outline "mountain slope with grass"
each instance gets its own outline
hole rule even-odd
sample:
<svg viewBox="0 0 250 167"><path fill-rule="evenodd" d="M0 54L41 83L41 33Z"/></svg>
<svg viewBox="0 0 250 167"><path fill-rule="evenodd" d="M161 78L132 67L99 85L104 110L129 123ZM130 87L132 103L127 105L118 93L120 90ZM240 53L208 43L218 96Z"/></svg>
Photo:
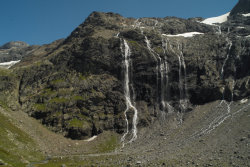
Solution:
<svg viewBox="0 0 250 167"><path fill-rule="evenodd" d="M124 165L137 166L243 166L249 165L249 117L250 73L249 69L250 61L250 30L249 17L242 14L241 6L249 1L240 0L232 12L222 16L205 19L199 18L182 19L174 17L156 18L126 18L114 13L94 12L66 38L43 46L32 46L32 50L28 52L23 51L29 45L16 42L7 44L0 48L0 53L7 55L12 53L11 49L22 49L22 55L17 58L19 62L8 68L0 68L0 99L2 125L1 139L9 144L3 144L0 158L3 162L16 166L20 163L32 166L58 166L62 165L73 166L107 165L120 166ZM27 147L27 151L22 152L23 147ZM244 8L244 14L250 11ZM13 156L13 161L7 160ZM14 149L5 147L9 145Z"/></svg>

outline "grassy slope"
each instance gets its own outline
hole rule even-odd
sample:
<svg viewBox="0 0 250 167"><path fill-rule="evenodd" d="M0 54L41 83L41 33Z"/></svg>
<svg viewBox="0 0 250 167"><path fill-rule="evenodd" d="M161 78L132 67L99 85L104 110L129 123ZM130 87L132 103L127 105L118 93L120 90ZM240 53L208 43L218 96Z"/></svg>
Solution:
<svg viewBox="0 0 250 167"><path fill-rule="evenodd" d="M42 154L40 153L36 147L36 143L33 141L29 135L20 129L10 120L7 117L0 113L0 159L6 164L8 164L5 166L15 166L19 167L24 166L31 161L36 161L40 160L44 158Z"/></svg>

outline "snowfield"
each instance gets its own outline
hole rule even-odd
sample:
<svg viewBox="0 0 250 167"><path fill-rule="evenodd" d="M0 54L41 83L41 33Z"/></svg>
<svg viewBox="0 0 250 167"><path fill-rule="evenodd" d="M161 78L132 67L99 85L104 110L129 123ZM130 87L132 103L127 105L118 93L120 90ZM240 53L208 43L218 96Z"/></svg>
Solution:
<svg viewBox="0 0 250 167"><path fill-rule="evenodd" d="M193 37L195 35L201 35L205 33L195 32L188 32L186 33L174 35L161 34L164 36L171 37L181 37L179 36L184 37Z"/></svg>
<svg viewBox="0 0 250 167"><path fill-rule="evenodd" d="M21 61L19 60L17 61L12 61L0 63L0 67L3 67L8 69L12 66Z"/></svg>
<svg viewBox="0 0 250 167"><path fill-rule="evenodd" d="M217 23L222 23L227 21L227 17L229 16L230 12L229 12L225 14L220 16L208 18L201 22L202 23L210 25L213 25Z"/></svg>

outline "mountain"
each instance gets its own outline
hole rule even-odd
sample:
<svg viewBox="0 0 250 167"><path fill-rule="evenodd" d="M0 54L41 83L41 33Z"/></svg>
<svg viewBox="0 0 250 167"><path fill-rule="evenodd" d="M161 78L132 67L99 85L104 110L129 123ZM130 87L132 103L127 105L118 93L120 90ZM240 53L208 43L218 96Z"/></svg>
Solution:
<svg viewBox="0 0 250 167"><path fill-rule="evenodd" d="M0 49L10 49L14 47L17 48L27 47L30 46L26 43L21 41L14 41L16 42L13 41L11 42L9 42L0 47Z"/></svg>
<svg viewBox="0 0 250 167"><path fill-rule="evenodd" d="M39 46L29 46L27 43L19 41L12 41L7 43L2 46L0 46L0 63L4 62L15 61L22 59L22 57L28 54L38 47Z"/></svg>
<svg viewBox="0 0 250 167"><path fill-rule="evenodd" d="M246 14L250 12L250 1L248 0L239 0L239 1L236 5L232 10L230 14L231 15L242 14Z"/></svg>
<svg viewBox="0 0 250 167"><path fill-rule="evenodd" d="M244 6L250 1L240 1L230 14L208 19L197 18L183 19L174 17L156 18L126 18L114 13L94 12L65 39L59 40L47 45L37 46L31 51L21 56L21 61L9 69L0 69L0 104L3 108L27 114L37 120L51 131L70 139L55 138L66 143L63 147L58 143L48 149L50 153L55 155L74 154L70 150L77 152L78 143L91 137L104 136L93 146L85 146L91 150L96 147L104 152L117 146L115 136L119 136L126 155L131 154L140 159L135 163L155 166L164 165L166 156L170 158L169 154L175 157L168 162L174 166L186 166L187 160L199 155L201 159L195 160L191 166L197 165L195 161L210 166L208 157L218 156L222 159L212 159L214 164L229 166L235 161L238 165L248 165L247 148L243 146L249 139L247 115L249 108L248 100L250 95L250 73L249 69L250 61L250 31L249 16L245 15L250 10ZM133 161L131 158L121 155L122 162ZM10 47L4 45L0 51L12 49L14 45ZM228 122L229 118L237 120L235 124ZM222 146L214 144L215 139L221 142ZM114 133L112 140L108 138L110 132ZM107 147L103 147L102 142L105 138ZM51 133L41 128L41 132ZM148 157L148 161L144 161L144 156ZM110 146L109 141L116 144ZM39 127L35 122L33 127ZM236 126L240 121L242 125ZM243 138L237 139L236 135ZM229 156L234 157L230 161ZM194 147L189 148L189 144ZM64 151L60 152L61 147ZM23 116L27 120L31 120Z"/></svg>

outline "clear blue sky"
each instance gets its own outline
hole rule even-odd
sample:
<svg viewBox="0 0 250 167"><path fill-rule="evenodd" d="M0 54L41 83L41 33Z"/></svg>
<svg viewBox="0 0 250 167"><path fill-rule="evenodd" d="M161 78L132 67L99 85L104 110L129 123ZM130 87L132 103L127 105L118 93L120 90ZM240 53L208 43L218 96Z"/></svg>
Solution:
<svg viewBox="0 0 250 167"><path fill-rule="evenodd" d="M17 41L17 40L26 42L30 44L42 44L49 43L57 39L64 38L68 36L78 25L82 23L89 14L93 11L114 12L126 17L156 17L175 16L185 18L200 16L206 18L224 14L230 11L239 0L0 0L0 45L10 41Z"/></svg>

